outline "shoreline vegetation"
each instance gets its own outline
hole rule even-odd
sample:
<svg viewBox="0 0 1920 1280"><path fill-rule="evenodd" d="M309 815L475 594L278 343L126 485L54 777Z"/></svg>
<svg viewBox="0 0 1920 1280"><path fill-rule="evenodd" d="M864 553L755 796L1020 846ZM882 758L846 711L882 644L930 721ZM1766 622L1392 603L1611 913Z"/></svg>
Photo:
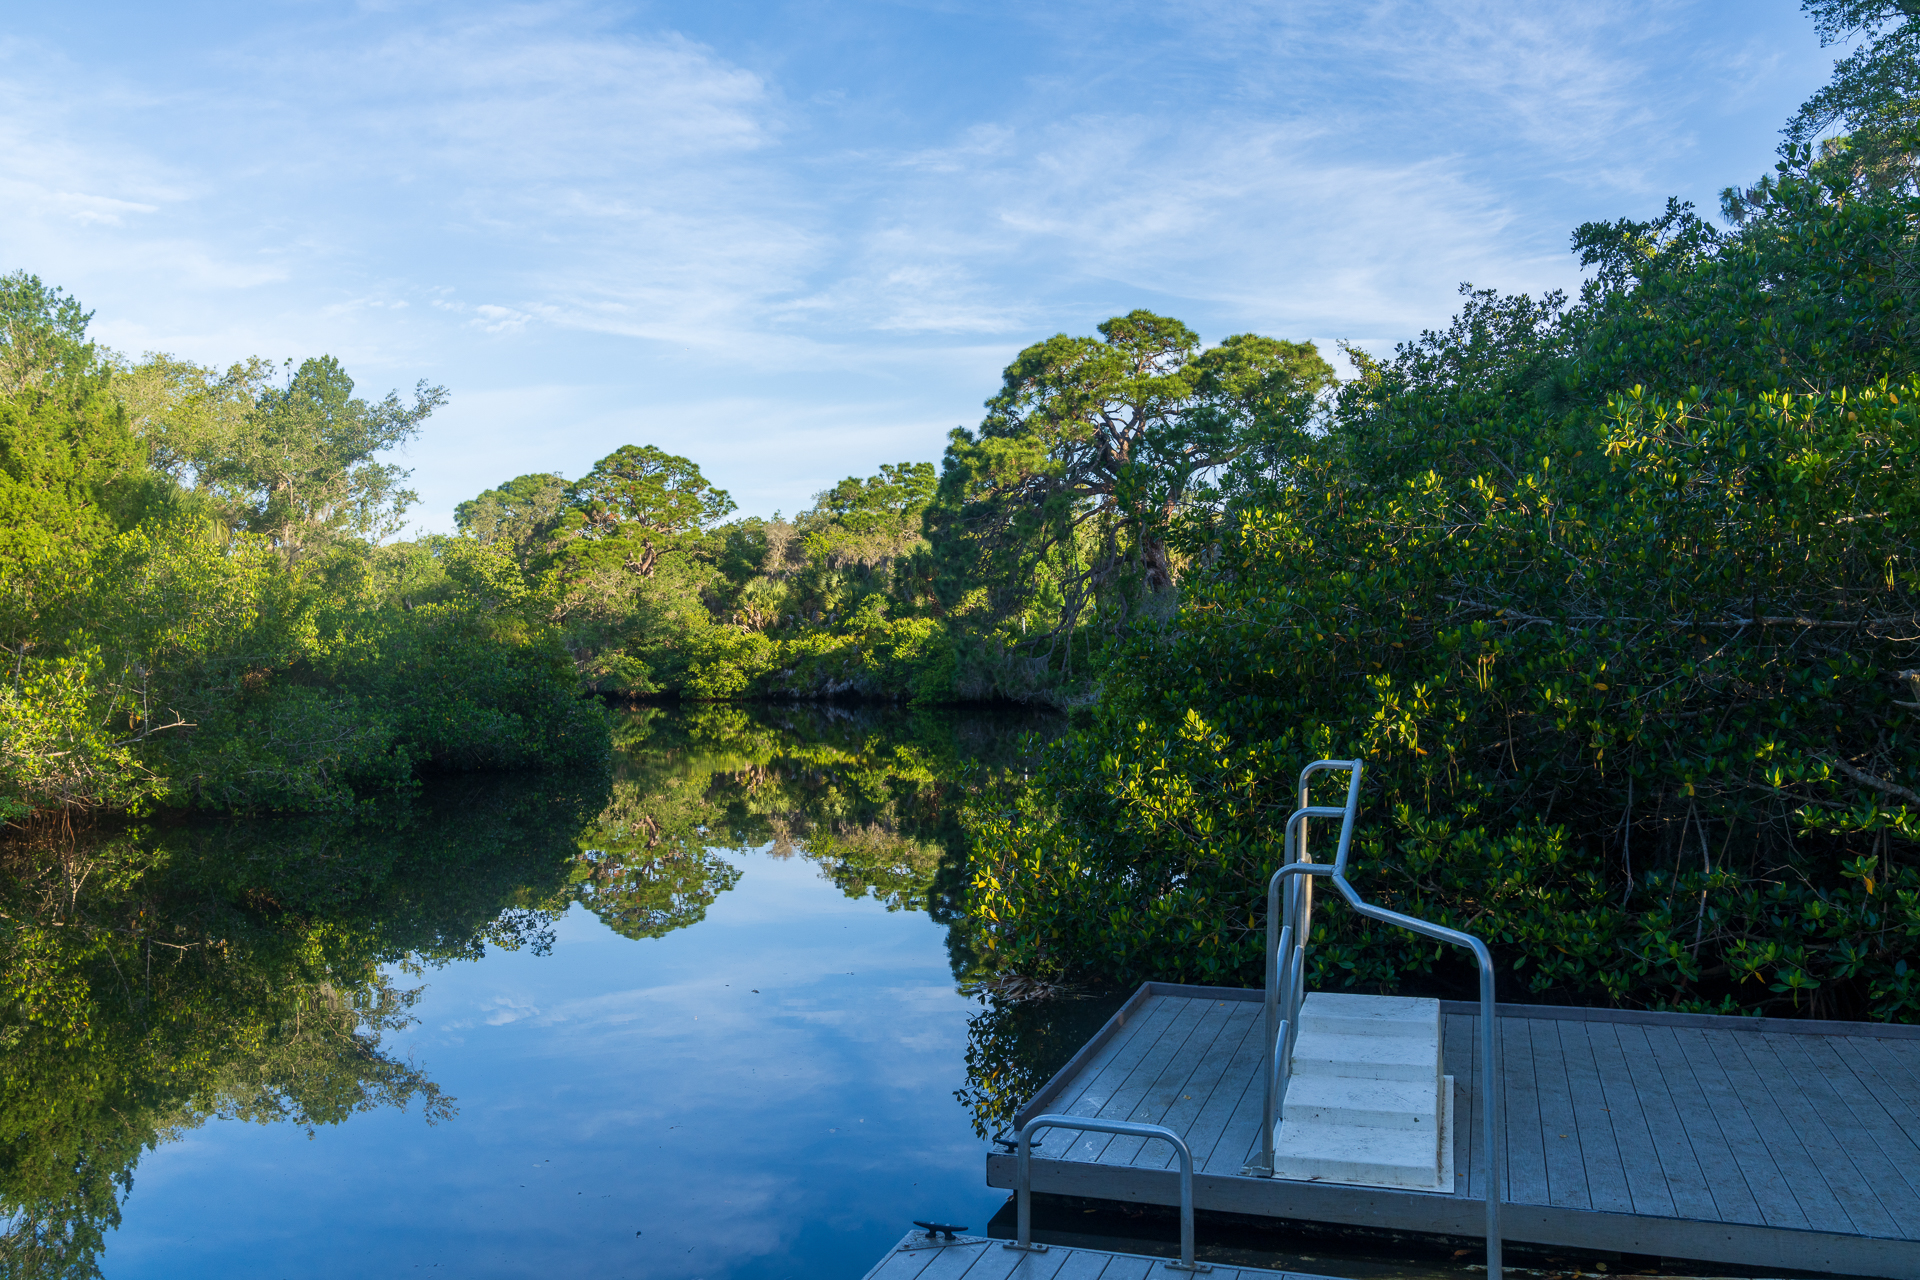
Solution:
<svg viewBox="0 0 1920 1280"><path fill-rule="evenodd" d="M921 706L995 700L1056 708L1068 726L1027 771L971 779L958 803L969 965L1039 989L1096 981L1258 982L1263 889L1302 763L1324 756L1367 761L1356 883L1377 901L1487 937L1509 990L1535 998L1786 1016L1920 1020L1920 200L1919 19L1894 4L1808 0L1823 39L1863 38L1789 128L1774 175L1724 195L1719 226L1676 201L1653 219L1585 223L1572 239L1589 279L1576 298L1467 288L1457 317L1383 357L1348 348L1345 381L1310 343L1235 334L1210 347L1178 320L1141 310L1021 350L976 428L954 430L941 461L895 463L833 486L795 517L742 517L692 460L651 444L620 447L578 478L523 474L459 505L456 534L392 541L414 496L388 461L447 396L434 386L369 401L332 358L207 369L160 354L133 361L92 344L81 304L23 272L0 280L0 814L13 826L77 811L342 812L448 772L610 769L609 700L871 699ZM1317 913L1312 982L1374 990L1457 982L1446 955L1332 908Z"/></svg>
<svg viewBox="0 0 1920 1280"><path fill-rule="evenodd" d="M443 773L603 766L609 749L603 702L858 699L926 705L993 701L1072 707L1096 697L1097 651L1132 627L1172 617L1180 563L1166 541L1177 515L1248 460L1273 454L1308 425L1332 374L1312 346L1241 335L1207 350L1183 324L1142 311L1106 322L1099 338L1056 338L1023 351L979 432L954 431L943 463L897 463L835 485L795 518L733 518L734 502L689 460L651 445L621 447L573 482L550 472L517 477L458 505L456 534L394 540L414 499L405 469L382 459L414 437L449 393L427 385L369 401L335 359L239 361L224 372L156 353L135 361L92 343L81 303L23 271L0 279L0 656L0 817L12 822L79 811L304 813L348 808Z"/></svg>

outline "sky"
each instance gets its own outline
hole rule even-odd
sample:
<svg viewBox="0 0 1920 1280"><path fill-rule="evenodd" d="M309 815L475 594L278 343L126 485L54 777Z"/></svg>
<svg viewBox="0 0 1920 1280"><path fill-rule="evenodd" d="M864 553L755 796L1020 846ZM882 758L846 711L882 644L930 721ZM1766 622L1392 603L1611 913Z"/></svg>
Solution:
<svg viewBox="0 0 1920 1280"><path fill-rule="evenodd" d="M1653 216L1674 195L1715 212L1720 189L1770 171L1779 129L1845 50L1822 47L1794 0L1296 0L1142 4L726 0L623 4L290 0L69 3L13 7L0 38L0 270L31 271L95 311L93 335L131 356L159 350L208 364L335 354L370 396L428 381L452 393L399 461L414 468L416 528L450 532L456 503L526 471L578 476L622 444L653 444L692 459L750 515L793 514L830 484L890 462L937 459L951 428L972 425L1020 348L1142 306L1182 319L1210 343L1243 331L1385 350L1450 319L1462 281L1512 292L1578 288L1568 235L1584 220Z"/></svg>

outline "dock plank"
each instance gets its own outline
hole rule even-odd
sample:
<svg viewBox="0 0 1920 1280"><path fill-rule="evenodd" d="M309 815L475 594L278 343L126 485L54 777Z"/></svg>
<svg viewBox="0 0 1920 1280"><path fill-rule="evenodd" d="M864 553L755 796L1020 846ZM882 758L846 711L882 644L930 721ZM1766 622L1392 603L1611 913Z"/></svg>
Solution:
<svg viewBox="0 0 1920 1280"><path fill-rule="evenodd" d="M1527 1020L1526 1027L1530 1042L1546 1172L1548 1203L1585 1209L1592 1207L1578 1116L1573 1105L1565 1052L1558 1033L1560 1024L1547 1020Z"/></svg>
<svg viewBox="0 0 1920 1280"><path fill-rule="evenodd" d="M1606 1106L1593 1048L1585 1024L1563 1021L1553 1024L1557 1030L1579 1142L1588 1195L1588 1207L1602 1212L1631 1213L1633 1206L1610 1110Z"/></svg>
<svg viewBox="0 0 1920 1280"><path fill-rule="evenodd" d="M1090 1253L1085 1249L1073 1249L1060 1264L1060 1270L1054 1271L1054 1280L1102 1280L1100 1273L1105 1271L1111 1256L1104 1253Z"/></svg>
<svg viewBox="0 0 1920 1280"><path fill-rule="evenodd" d="M1212 1157L1214 1171L1225 1174L1236 1174L1257 1157L1261 1148L1265 1085L1259 1074L1264 1069L1265 1057L1263 1050L1253 1074L1229 1115ZM1264 1038L1264 1015L1254 1038L1257 1042Z"/></svg>
<svg viewBox="0 0 1920 1280"><path fill-rule="evenodd" d="M1055 1273L1054 1280L1103 1280L1102 1274L1110 1259L1110 1255L1074 1249L1066 1255L1059 1270Z"/></svg>
<svg viewBox="0 0 1920 1280"><path fill-rule="evenodd" d="M1888 1115L1898 1137L1889 1136L1883 1147L1904 1171L1910 1186L1920 1179L1920 1082L1909 1085L1897 1065L1886 1061L1882 1055L1880 1042L1864 1037L1852 1037L1846 1043L1848 1061L1856 1077Z"/></svg>
<svg viewBox="0 0 1920 1280"><path fill-rule="evenodd" d="M1162 1075L1207 1023L1212 1002L1181 997L1174 999L1174 1015L1160 1039L1138 1061L1127 1077L1111 1094L1096 1115L1101 1119L1135 1120L1142 1111L1151 1111L1147 1101ZM1105 1153L1117 1141L1137 1144L1139 1140L1091 1132L1075 1145L1073 1158L1105 1163Z"/></svg>
<svg viewBox="0 0 1920 1280"><path fill-rule="evenodd" d="M1151 1001L1140 1016L1119 1031L1102 1052L1052 1104L1052 1109L1065 1114L1096 1114L1107 1098L1129 1075L1141 1057L1150 1050L1174 1015L1174 1005L1165 999Z"/></svg>
<svg viewBox="0 0 1920 1280"><path fill-rule="evenodd" d="M1880 1040L1879 1044L1883 1047L1894 1064L1906 1075L1914 1092L1912 1096L1920 1096L1920 1041L1894 1041Z"/></svg>
<svg viewBox="0 0 1920 1280"><path fill-rule="evenodd" d="M1181 1048L1171 1055L1134 1105L1129 1120L1184 1129L1173 1122L1176 1109L1191 1102L1196 1089L1204 1096L1211 1088L1195 1083L1195 1078L1212 1065L1211 1080L1219 1077L1221 1064L1207 1062L1217 1043L1232 1023L1231 1011L1224 1002L1195 1001L1200 1017ZM1100 1158L1103 1163L1138 1164L1144 1154L1152 1162L1146 1167L1166 1167L1167 1158L1175 1155L1171 1146L1161 1140L1116 1135ZM1193 1104L1188 1119L1197 1112L1199 1104Z"/></svg>
<svg viewBox="0 0 1920 1280"><path fill-rule="evenodd" d="M1672 1030L1673 1041L1690 1066L1703 1099L1717 1119L1722 1135L1752 1198L1759 1221L1767 1225L1795 1229L1809 1229L1810 1223L1742 1096L1730 1080L1709 1040L1720 1033L1678 1026Z"/></svg>
<svg viewBox="0 0 1920 1280"><path fill-rule="evenodd" d="M1699 1156L1695 1153L1689 1126L1673 1094L1672 1084L1661 1071L1648 1038L1649 1027L1637 1024L1619 1024L1615 1028L1629 1076L1647 1126L1666 1190L1677 1216L1709 1221L1721 1220Z"/></svg>
<svg viewBox="0 0 1920 1280"><path fill-rule="evenodd" d="M1455 1081L1454 1145L1455 1195L1465 1197L1473 1194L1473 1165L1480 1147L1479 1097L1475 1064L1478 1053L1478 1018L1459 1014L1443 1014L1442 1029L1443 1070Z"/></svg>
<svg viewBox="0 0 1920 1280"><path fill-rule="evenodd" d="M1235 1087L1228 1080L1244 1081L1246 1075L1232 1071L1232 1064L1247 1041L1247 1033L1255 1020L1249 1011L1257 1011L1259 1006L1220 1004L1213 1012L1220 1016L1220 1024L1204 1053L1190 1063L1176 1096L1157 1121L1182 1134L1192 1151L1196 1174L1204 1169L1204 1156L1211 1153L1211 1141L1197 1128L1200 1117L1217 1092ZM1177 1153L1165 1142L1142 1142L1131 1163L1146 1168L1178 1168Z"/></svg>
<svg viewBox="0 0 1920 1280"><path fill-rule="evenodd" d="M1106 1272L1114 1256L1104 1252L1085 1250L1072 1250L1067 1255L1053 1280L1108 1280Z"/></svg>
<svg viewBox="0 0 1920 1280"><path fill-rule="evenodd" d="M1783 1180L1811 1230L1853 1232L1853 1223L1816 1166L1813 1156L1787 1121L1772 1089L1754 1067L1743 1047L1744 1037L1707 1033L1706 1042L1753 1122Z"/></svg>
<svg viewBox="0 0 1920 1280"><path fill-rule="evenodd" d="M917 1280L937 1251L933 1249L909 1252L894 1252L868 1273L866 1280Z"/></svg>
<svg viewBox="0 0 1920 1280"><path fill-rule="evenodd" d="M1005 1273L1006 1280L1054 1280L1071 1251L1056 1247L1041 1253L1031 1253L1005 1250L1003 1246L1000 1252L1011 1253L1015 1260L1014 1266ZM986 1280L977 1274L981 1266L977 1263L975 1269L968 1274L968 1280Z"/></svg>
<svg viewBox="0 0 1920 1280"><path fill-rule="evenodd" d="M1775 1054L1802 1085L1803 1093L1860 1175L1864 1187L1887 1214L1892 1233L1910 1239L1920 1237L1920 1200L1910 1179L1920 1178L1920 1159L1895 1122L1826 1038L1776 1036L1768 1039ZM1901 1157L1890 1156L1889 1147Z"/></svg>
<svg viewBox="0 0 1920 1280"><path fill-rule="evenodd" d="M1823 1099L1816 1096L1820 1081L1800 1078L1777 1050L1791 1047L1786 1037L1759 1035L1747 1038L1742 1047L1759 1076L1778 1097L1794 1099L1796 1104L1783 1109L1784 1117L1814 1159L1820 1176L1842 1207L1856 1232L1872 1235L1897 1235L1894 1223L1844 1143L1830 1128Z"/></svg>
<svg viewBox="0 0 1920 1280"><path fill-rule="evenodd" d="M1244 1029L1205 1105L1196 1117L1187 1135L1195 1156L1196 1172L1214 1171L1238 1175L1244 1163L1244 1151L1223 1155L1228 1124L1246 1093L1257 1087L1264 1060L1263 1048L1264 1024L1261 1007L1255 1004Z"/></svg>
<svg viewBox="0 0 1920 1280"><path fill-rule="evenodd" d="M1151 1005L1145 1014L1115 1037L1114 1050L1092 1073L1086 1089L1072 1090L1072 1102L1067 1102L1064 1093L1056 1113L1078 1116L1102 1116L1115 1094L1124 1089L1144 1059L1153 1054L1173 1028L1182 1003L1174 1000L1158 1000ZM1094 1159L1105 1146L1105 1138L1057 1130L1049 1148L1063 1159Z"/></svg>
<svg viewBox="0 0 1920 1280"><path fill-rule="evenodd" d="M942 1250L943 1255L951 1256L962 1269L951 1273L951 1280L1007 1280L1017 1265L1037 1255L1004 1248L1002 1241L990 1241L980 1245L955 1247ZM923 1272L921 1280L950 1280L948 1271L935 1269L942 1266L944 1258Z"/></svg>
<svg viewBox="0 0 1920 1280"><path fill-rule="evenodd" d="M1888 1089L1888 1095L1896 1100L1914 1100L1904 1110L1903 1126L1910 1133L1920 1135L1920 1077L1911 1074L1893 1051L1896 1046L1868 1037L1850 1037L1847 1042L1851 1061L1858 1067L1862 1063L1868 1063Z"/></svg>
<svg viewBox="0 0 1920 1280"><path fill-rule="evenodd" d="M1155 1267L1155 1260L1133 1255L1110 1255L1106 1268L1100 1276L1100 1280L1147 1280L1148 1275Z"/></svg>
<svg viewBox="0 0 1920 1280"><path fill-rule="evenodd" d="M1672 1027L1642 1026L1635 1029L1645 1041L1653 1072L1670 1102L1679 1125L1667 1145L1687 1163L1679 1167L1662 1155L1679 1212L1726 1222L1759 1223L1764 1221L1740 1161L1735 1157L1723 1128L1730 1117L1721 1115L1709 1101ZM1699 1180L1705 1194L1690 1198L1681 1189Z"/></svg>
<svg viewBox="0 0 1920 1280"><path fill-rule="evenodd" d="M994 1242L977 1245L953 1245L933 1251L934 1256L919 1275L918 1280L962 1280L988 1250L1005 1254ZM983 1276L975 1280L984 1280Z"/></svg>
<svg viewBox="0 0 1920 1280"><path fill-rule="evenodd" d="M1520 1019L1500 1019L1500 1050L1503 1061L1504 1086L1502 1096L1506 1166L1506 1199L1516 1203L1550 1204L1537 1086L1528 1022Z"/></svg>
<svg viewBox="0 0 1920 1280"><path fill-rule="evenodd" d="M1594 1023L1587 1026L1596 1068L1636 1215L1675 1216L1675 1208L1644 1108L1633 1079L1620 1036L1622 1025Z"/></svg>

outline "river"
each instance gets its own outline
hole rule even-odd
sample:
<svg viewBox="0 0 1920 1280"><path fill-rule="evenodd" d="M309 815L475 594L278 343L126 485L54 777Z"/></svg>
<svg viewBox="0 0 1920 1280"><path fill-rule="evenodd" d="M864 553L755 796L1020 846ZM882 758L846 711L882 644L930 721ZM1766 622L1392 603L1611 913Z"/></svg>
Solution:
<svg viewBox="0 0 1920 1280"><path fill-rule="evenodd" d="M985 1187L968 1064L969 1024L986 1006L959 989L949 910L957 771L1017 765L1023 733L1051 731L1046 716L711 708L683 715L650 708L621 717L619 766L608 792L541 779L465 779L431 788L396 813L120 829L16 854L8 916L36 927L8 952L15 991L52 984L40 1023L68 1017L64 1038L32 1024L12 1048L11 1110L49 1114L16 1127L5 1190L11 1259L20 1271L81 1275L90 1259L109 1277L366 1275L748 1277L861 1275L915 1217L984 1226L1006 1197ZM1067 1020L1096 1026L1103 1001Z"/></svg>

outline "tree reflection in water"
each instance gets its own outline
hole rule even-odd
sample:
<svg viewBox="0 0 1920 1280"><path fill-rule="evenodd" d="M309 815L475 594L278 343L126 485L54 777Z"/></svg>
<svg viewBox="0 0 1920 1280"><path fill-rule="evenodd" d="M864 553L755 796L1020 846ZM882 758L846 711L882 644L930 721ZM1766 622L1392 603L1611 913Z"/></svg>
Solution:
<svg viewBox="0 0 1920 1280"><path fill-rule="evenodd" d="M1058 721L1043 715L958 716L887 709L707 706L681 710L641 709L617 717L617 763L612 778L483 777L440 782L405 803L330 816L156 823L14 832L0 848L0 1276L98 1276L101 1252L142 1152L215 1118L330 1126L373 1107L418 1108L429 1124L455 1117L457 1106L418 1065L382 1048L382 1035L409 1025L423 968L482 956L489 947L546 949L556 920L576 901L627 938L652 938L697 923L741 875L727 852L755 847L812 860L844 893L945 920L956 977L972 970L960 908L966 859L957 813L964 792L1020 766L1030 732L1050 737ZM1006 1096L1053 1054L1068 1032L1020 1033L1049 1014L986 1008L968 1054L982 1098Z"/></svg>
<svg viewBox="0 0 1920 1280"><path fill-rule="evenodd" d="M416 993L394 981L425 966L481 955L487 947L546 946L552 920L567 907L576 834L605 801L605 778L502 786L497 779L440 786L404 805L335 816L15 833L0 849L0 1047L5 1053L0 1119L0 1275L97 1276L99 1255L141 1152L217 1117L318 1127L375 1107L419 1105L429 1123L453 1117L456 1105L416 1066L381 1049L381 1035L407 1024Z"/></svg>
<svg viewBox="0 0 1920 1280"><path fill-rule="evenodd" d="M970 714L814 704L755 706L707 704L681 709L646 707L625 714L616 730L617 761L612 803L582 838L581 899L611 927L631 937L654 936L694 922L738 877L722 851L766 847L776 856L804 856L852 898L871 896L894 910L928 910L945 923L957 917L966 868L957 804L965 790L1018 765L1031 735L1052 736L1059 719L1041 713Z"/></svg>

